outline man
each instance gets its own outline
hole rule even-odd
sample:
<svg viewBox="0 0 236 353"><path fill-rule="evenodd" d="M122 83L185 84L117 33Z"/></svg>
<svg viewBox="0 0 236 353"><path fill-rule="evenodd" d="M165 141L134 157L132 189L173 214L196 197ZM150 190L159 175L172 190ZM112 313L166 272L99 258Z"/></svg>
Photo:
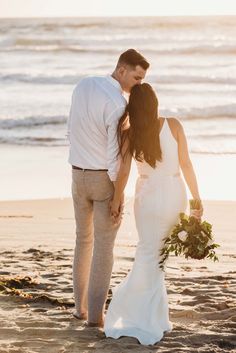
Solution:
<svg viewBox="0 0 236 353"><path fill-rule="evenodd" d="M108 292L113 262L113 249L115 239L120 223L115 224L110 216L109 204L112 199L119 166L119 161L117 157L118 147L116 131L118 122L124 112L127 103L122 94L124 90L127 94L135 84L140 84L146 73L149 64L143 56L132 48L121 54L113 74L105 77L88 77L81 80L76 87L73 93L68 128L68 133L70 144L69 162L72 166L72 193L76 225L76 242L73 267L73 279L75 303L75 311L74 316L79 319L88 320L88 326L103 327L103 320L104 306Z"/></svg>

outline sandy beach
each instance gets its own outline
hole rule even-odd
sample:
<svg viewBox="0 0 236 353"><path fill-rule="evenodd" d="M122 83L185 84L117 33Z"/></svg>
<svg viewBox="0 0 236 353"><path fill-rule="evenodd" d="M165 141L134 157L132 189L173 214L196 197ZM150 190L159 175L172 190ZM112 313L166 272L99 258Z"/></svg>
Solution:
<svg viewBox="0 0 236 353"><path fill-rule="evenodd" d="M153 346L141 346L135 338L123 337L118 340L106 339L102 330L86 327L84 322L74 319L71 314L73 307L72 276L72 262L74 242L74 223L72 201L67 199L58 199L0 202L0 257L2 265L0 275L1 326L0 330L1 344L0 353L23 353L43 352L47 353L98 352L138 352L142 353L151 352L236 352L236 240L235 236L236 224L236 203L228 201L204 201L205 212L203 217L212 223L216 242L222 246L218 249L219 263L207 261L188 261L182 258L170 257L166 272L166 280L170 309L170 317L174 327L173 331L167 334L160 342ZM116 240L115 259L111 287L119 283L131 268L137 240L132 209L134 200L130 198L126 203L124 219ZM107 305L112 296L110 291Z"/></svg>

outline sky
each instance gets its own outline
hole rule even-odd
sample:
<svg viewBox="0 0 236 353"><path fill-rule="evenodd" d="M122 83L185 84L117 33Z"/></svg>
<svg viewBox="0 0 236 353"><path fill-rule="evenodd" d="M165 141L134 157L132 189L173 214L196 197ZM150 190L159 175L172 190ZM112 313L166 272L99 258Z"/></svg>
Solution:
<svg viewBox="0 0 236 353"><path fill-rule="evenodd" d="M184 16L193 15L236 15L236 0L144 0L71 0L0 0L0 17L64 17L71 16L75 17L84 16L166 16L176 16L180 15Z"/></svg>

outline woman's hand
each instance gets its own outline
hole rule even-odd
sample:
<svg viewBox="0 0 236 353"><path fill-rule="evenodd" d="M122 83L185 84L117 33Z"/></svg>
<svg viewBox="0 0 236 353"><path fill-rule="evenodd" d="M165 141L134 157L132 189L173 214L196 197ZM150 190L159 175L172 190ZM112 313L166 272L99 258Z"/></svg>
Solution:
<svg viewBox="0 0 236 353"><path fill-rule="evenodd" d="M201 221L201 218L203 214L203 208L202 205L200 209L191 209L190 212L190 216L194 217L195 218L200 221Z"/></svg>
<svg viewBox="0 0 236 353"><path fill-rule="evenodd" d="M122 218L124 206L124 196L123 194L120 200L113 199L110 203L110 212L113 222L116 224L120 222Z"/></svg>

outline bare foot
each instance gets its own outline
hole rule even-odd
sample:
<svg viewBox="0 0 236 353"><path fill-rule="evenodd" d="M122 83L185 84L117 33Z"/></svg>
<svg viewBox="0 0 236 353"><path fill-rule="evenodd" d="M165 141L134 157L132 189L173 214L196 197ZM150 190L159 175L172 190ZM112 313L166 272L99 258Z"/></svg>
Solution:
<svg viewBox="0 0 236 353"><path fill-rule="evenodd" d="M82 312L80 313L76 311L74 311L73 314L74 317L79 320L87 320L87 313L86 312Z"/></svg>

